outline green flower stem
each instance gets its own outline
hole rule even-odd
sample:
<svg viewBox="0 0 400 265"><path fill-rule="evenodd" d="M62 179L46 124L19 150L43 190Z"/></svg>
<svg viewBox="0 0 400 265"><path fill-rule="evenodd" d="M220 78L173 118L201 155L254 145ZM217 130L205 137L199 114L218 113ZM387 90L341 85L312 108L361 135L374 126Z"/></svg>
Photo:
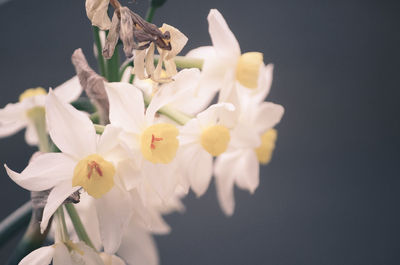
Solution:
<svg viewBox="0 0 400 265"><path fill-rule="evenodd" d="M31 121L34 125L39 141L38 147L41 152L48 152L50 149L50 145L46 127L45 111L44 107L34 107L27 112L27 115Z"/></svg>
<svg viewBox="0 0 400 265"><path fill-rule="evenodd" d="M97 134L102 134L104 132L105 126L103 125L98 124L94 124L95 129Z"/></svg>
<svg viewBox="0 0 400 265"><path fill-rule="evenodd" d="M31 216L32 210L32 205L31 201L29 201L24 204L3 220L0 224L0 246L1 246L5 243L18 231L22 228L28 225Z"/></svg>
<svg viewBox="0 0 400 265"><path fill-rule="evenodd" d="M97 56L99 68L100 72L103 77L106 77L107 75L104 59L102 55L102 48L101 44L100 35L99 36L100 31L98 27L94 26L93 27L93 31L95 44L97 49Z"/></svg>
<svg viewBox="0 0 400 265"><path fill-rule="evenodd" d="M187 123L191 118L191 117L173 108L168 106L164 106L158 110L158 113L162 114L168 117L176 122L180 125L183 125ZM151 99L149 96L145 95L144 96L144 101L146 106L148 106L150 103Z"/></svg>
<svg viewBox="0 0 400 265"><path fill-rule="evenodd" d="M108 60L106 60L107 66L107 80L110 82L116 82L120 81L119 72L119 58L118 45L117 45L114 52L113 56Z"/></svg>
<svg viewBox="0 0 400 265"><path fill-rule="evenodd" d="M55 215L57 223L57 227L56 227L58 235L61 237L62 242L68 242L69 240L68 230L66 224L65 219L63 206L61 205L56 211ZM57 240L57 237L56 238Z"/></svg>
<svg viewBox="0 0 400 265"><path fill-rule="evenodd" d="M154 6L149 6L149 7L146 13L146 21L151 22L152 22L155 12L155 10L158 8Z"/></svg>
<svg viewBox="0 0 400 265"><path fill-rule="evenodd" d="M187 68L195 68L202 69L204 63L204 59L185 57L187 56L175 56L174 59L175 63L177 67L182 69ZM159 55L155 55L154 58L155 64L157 64L159 59Z"/></svg>
<svg viewBox="0 0 400 265"><path fill-rule="evenodd" d="M75 208L74 205L69 203L70 204L65 204L65 207L69 215L74 227L77 234L80 240L83 241L89 246L96 250L86 231L80 218L78 213Z"/></svg>

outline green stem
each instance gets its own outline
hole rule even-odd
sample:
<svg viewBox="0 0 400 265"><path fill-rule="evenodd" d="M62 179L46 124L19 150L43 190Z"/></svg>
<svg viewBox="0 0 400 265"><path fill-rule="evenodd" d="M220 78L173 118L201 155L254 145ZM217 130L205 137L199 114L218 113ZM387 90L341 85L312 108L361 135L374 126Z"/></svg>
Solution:
<svg viewBox="0 0 400 265"><path fill-rule="evenodd" d="M105 77L107 76L106 69L103 56L102 55L102 49L100 37L100 31L98 27L94 26L93 25L94 40L96 45L97 51L97 56L99 68L100 72L103 77Z"/></svg>
<svg viewBox="0 0 400 265"><path fill-rule="evenodd" d="M119 58L118 45L117 45L114 52L113 56L108 60L106 60L107 64L107 80L110 82L116 82L120 81L119 74Z"/></svg>
<svg viewBox="0 0 400 265"><path fill-rule="evenodd" d="M68 230L66 224L65 219L63 206L62 205L56 210L56 214L55 214L57 222L57 228L56 226L57 231L56 232L60 238L62 242L68 242L69 240ZM56 240L58 239L56 236Z"/></svg>
<svg viewBox="0 0 400 265"><path fill-rule="evenodd" d="M74 205L69 203L70 204L65 204L65 207L69 215L74 227L77 234L80 240L85 242L86 244L94 249L96 249L95 248L87 233L81 220L78 213L75 208Z"/></svg>
<svg viewBox="0 0 400 265"><path fill-rule="evenodd" d="M0 223L0 246L1 246L5 243L18 231L23 227L25 227L29 222L32 211L32 205L31 200L20 207L7 217Z"/></svg>
<svg viewBox="0 0 400 265"><path fill-rule="evenodd" d="M155 10L158 8L154 6L149 6L149 7L146 13L146 21L151 22L152 22L155 12Z"/></svg>
<svg viewBox="0 0 400 265"><path fill-rule="evenodd" d="M178 123L178 124L183 125L187 123L191 118L191 117L173 108L168 106L164 106L158 110L158 113L162 114L168 117ZM151 99L149 96L145 95L144 96L144 101L146 106L148 106L150 103Z"/></svg>
<svg viewBox="0 0 400 265"><path fill-rule="evenodd" d="M44 107L34 107L27 112L27 115L33 124L35 128L38 138L39 142L38 146L40 151L43 152L48 152L50 149L50 145L46 127L45 111Z"/></svg>

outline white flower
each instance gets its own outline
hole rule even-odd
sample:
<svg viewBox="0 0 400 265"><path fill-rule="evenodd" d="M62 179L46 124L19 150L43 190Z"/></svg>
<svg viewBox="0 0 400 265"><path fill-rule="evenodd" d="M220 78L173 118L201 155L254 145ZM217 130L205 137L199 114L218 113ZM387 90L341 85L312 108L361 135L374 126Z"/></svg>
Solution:
<svg viewBox="0 0 400 265"><path fill-rule="evenodd" d="M177 127L169 123L155 123L155 115L158 109L169 102L166 98L162 97L157 93L152 100L145 112L145 109L142 92L133 85L125 83L107 83L105 84L110 104L110 121L112 125L122 128L124 131L120 136L122 141L127 147L132 155L131 167L135 165L136 169L135 173L130 170L131 176L123 179L126 187L130 190L134 188L138 188L144 181L149 181L162 199L167 200L174 195L181 179L175 158L179 143L177 138L179 131Z"/></svg>
<svg viewBox="0 0 400 265"><path fill-rule="evenodd" d="M26 127L25 138L27 143L31 145L36 145L38 142L38 138L32 118L32 115L37 115L35 114L43 115L46 95L47 93L45 89L39 87L26 90L25 92L20 95L19 102L7 104L4 109L0 109L0 137L6 137L11 135ZM78 77L76 76L62 84L54 89L54 93L58 96L65 102L70 102L78 98L82 92L82 88L80 85Z"/></svg>
<svg viewBox="0 0 400 265"><path fill-rule="evenodd" d="M206 110L198 114L196 118L191 120L182 128L180 138L181 150L180 159L191 187L199 197L206 191L212 176L213 166L213 157L218 156L227 150L230 142L230 130L234 125L236 120L233 105L228 103L219 103L211 106Z"/></svg>
<svg viewBox="0 0 400 265"><path fill-rule="evenodd" d="M111 253L116 251L120 243L123 229L129 221L131 214L131 202L129 193L123 187L120 178L126 171L120 170L119 162L127 159L116 141L120 130L107 126L101 137L97 137L93 124L85 114L75 109L70 105L61 101L51 90L46 100L46 113L50 136L62 153L47 153L37 157L19 174L11 170L6 165L7 173L20 186L29 190L36 191L51 189L43 214L41 225L42 232L46 228L49 220L55 211L69 195L83 187L88 194L95 198L97 213L101 231L101 236L106 252Z"/></svg>
<svg viewBox="0 0 400 265"><path fill-rule="evenodd" d="M213 46L204 46L190 51L186 56L189 57L204 59L201 82L199 91L203 91L203 93L212 93L224 87L230 87L229 83L236 83L249 89L256 90L260 82L260 75L267 73L271 73L271 66L265 66L263 62L263 57L262 53L256 52L249 52L242 54L237 40L219 11L215 9L211 9L208 16L209 30Z"/></svg>
<svg viewBox="0 0 400 265"><path fill-rule="evenodd" d="M91 248L82 242L74 243L71 241L67 242L58 242L53 245L39 248L35 250L28 255L20 261L19 265L49 265L52 261L54 265L79 265L83 264L90 265L102 265L103 263L99 255Z"/></svg>
<svg viewBox="0 0 400 265"><path fill-rule="evenodd" d="M216 179L217 194L221 206L225 214L232 215L234 210L234 204L233 189L235 183L239 188L249 190L252 194L259 185L259 162L268 163L276 140L276 132L272 129L281 119L285 109L280 105L269 102L258 102L259 98L248 97L243 93L238 97L236 92L240 91L240 87L235 87L233 95L237 99L235 106L238 112L238 117L237 122L234 128L231 132L231 144L226 152L217 157L214 171Z"/></svg>

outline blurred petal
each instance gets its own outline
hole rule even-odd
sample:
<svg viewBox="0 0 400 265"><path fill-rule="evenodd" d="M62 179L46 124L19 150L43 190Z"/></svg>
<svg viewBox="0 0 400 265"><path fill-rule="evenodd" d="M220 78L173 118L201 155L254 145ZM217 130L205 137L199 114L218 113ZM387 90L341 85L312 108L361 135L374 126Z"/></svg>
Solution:
<svg viewBox="0 0 400 265"><path fill-rule="evenodd" d="M109 254L115 253L118 249L120 245L123 234L126 227L130 220L131 214L131 203L129 194L116 186L100 198L95 201L99 223L100 231L101 236L105 252Z"/></svg>
<svg viewBox="0 0 400 265"><path fill-rule="evenodd" d="M143 229L138 226L130 225L125 233L123 238L122 243L118 251L118 255L124 259L128 264L141 265L158 265L159 261L157 249L154 240L150 234Z"/></svg>
<svg viewBox="0 0 400 265"><path fill-rule="evenodd" d="M65 102L72 102L72 101L77 99L82 93L82 88L80 84L78 76L75 76L70 79L57 87L54 90L54 94Z"/></svg>
<svg viewBox="0 0 400 265"><path fill-rule="evenodd" d="M68 180L61 183L52 189L47 199L47 202L43 212L43 215L42 220L40 226L42 234L46 228L51 217L57 209L64 201L67 198L73 193L82 187L72 187L71 180Z"/></svg>
<svg viewBox="0 0 400 265"><path fill-rule="evenodd" d="M53 141L59 149L63 152L71 155L78 159L85 157L96 152L96 134L94 126L87 115L75 109L71 105L61 101L52 91L50 91L46 100L46 116L49 133Z"/></svg>
<svg viewBox="0 0 400 265"><path fill-rule="evenodd" d="M65 155L61 153L46 153L40 155L33 159L23 171L19 174L11 170L5 165L6 170L11 179L15 182L20 186L26 189L33 191L40 191L52 188L53 187L61 182L72 178L73 171L76 164L77 163Z"/></svg>
<svg viewBox="0 0 400 265"><path fill-rule="evenodd" d="M72 260L76 263L73 264L95 265L104 265L104 264L100 256L95 250L88 246L83 242L79 242L74 245L79 249L79 251L75 251L73 250L70 252Z"/></svg>
<svg viewBox="0 0 400 265"><path fill-rule="evenodd" d="M0 137L7 137L11 135L16 133L22 129L27 125L27 122L18 120L18 121L13 122L9 123L1 123L1 120L0 123Z"/></svg>
<svg viewBox="0 0 400 265"><path fill-rule="evenodd" d="M108 30L111 26L111 22L109 17L108 16L107 11L108 13L109 0L86 0L86 4L85 4L87 16L91 21L93 26L97 26L98 27L102 30Z"/></svg>
<svg viewBox="0 0 400 265"><path fill-rule="evenodd" d="M133 85L125 83L106 83L106 89L110 104L110 120L113 125L118 126L125 129L125 130L138 133L141 129L144 124L144 106L143 95L141 91Z"/></svg>
<svg viewBox="0 0 400 265"><path fill-rule="evenodd" d="M236 121L236 116L235 111L234 113L235 108L232 104L228 103L219 103L217 104L211 105L209 108L202 112L197 115L197 118L202 127L206 127L217 124L220 124L229 128L234 126Z"/></svg>
<svg viewBox="0 0 400 265"><path fill-rule="evenodd" d="M70 254L67 247L62 243L57 243L53 246L55 246L55 249L53 261L53 265L69 265L74 264L72 261Z"/></svg>
<svg viewBox="0 0 400 265"><path fill-rule="evenodd" d="M55 250L54 246L52 245L50 246L42 247L38 249L35 250L28 255L20 261L19 265L46 265L50 264L54 254Z"/></svg>
<svg viewBox="0 0 400 265"><path fill-rule="evenodd" d="M206 191L208 187L211 180L212 174L213 159L211 155L203 149L195 145L195 148L191 148L186 152L184 156L185 160L184 164L187 169L189 177L191 187L198 197L202 196Z"/></svg>
<svg viewBox="0 0 400 265"><path fill-rule="evenodd" d="M238 186L242 189L247 189L250 193L254 193L255 189L259 186L259 163L256 154L253 149L249 149L242 151L240 158L236 161L235 166L235 181Z"/></svg>
<svg viewBox="0 0 400 265"><path fill-rule="evenodd" d="M260 133L264 133L265 132L269 129L275 127L280 121L284 113L284 109L283 106L269 102L262 102L259 106L257 110L256 118L255 119L256 131Z"/></svg>
<svg viewBox="0 0 400 265"><path fill-rule="evenodd" d="M30 145L37 145L38 143L38 138L36 130L34 125L32 124L28 124L26 128L25 135L25 141Z"/></svg>
<svg viewBox="0 0 400 265"><path fill-rule="evenodd" d="M237 40L232 32L228 26L225 20L221 14L217 9L211 9L209 14L207 18L209 25L209 31L213 45L219 54L229 57L233 56L236 57L240 56L240 48Z"/></svg>

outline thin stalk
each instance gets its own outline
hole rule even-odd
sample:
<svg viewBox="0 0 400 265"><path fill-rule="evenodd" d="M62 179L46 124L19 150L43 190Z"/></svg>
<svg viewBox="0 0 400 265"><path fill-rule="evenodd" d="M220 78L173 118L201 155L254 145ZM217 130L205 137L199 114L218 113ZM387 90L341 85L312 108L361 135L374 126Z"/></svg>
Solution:
<svg viewBox="0 0 400 265"><path fill-rule="evenodd" d="M94 39L97 51L97 56L99 68L100 72L103 77L106 77L107 75L104 59L102 55L102 47L100 37L100 31L98 27L94 26L93 25L93 29Z"/></svg>
<svg viewBox="0 0 400 265"><path fill-rule="evenodd" d="M55 237L57 242L57 237L61 237L58 239L61 239L62 242L68 242L69 240L68 230L66 224L65 219L63 206L61 205L56 211L56 215L55 213L57 223L56 232L59 235Z"/></svg>
<svg viewBox="0 0 400 265"><path fill-rule="evenodd" d="M75 208L74 205L69 203L70 204L65 204L65 207L70 217L71 221L80 240L85 242L87 245L96 250L86 231L82 222L80 218L78 213Z"/></svg>
<svg viewBox="0 0 400 265"><path fill-rule="evenodd" d="M115 50L113 55L110 60L106 60L107 64L107 80L110 82L116 82L120 81L119 74L119 59L118 44Z"/></svg>
<svg viewBox="0 0 400 265"><path fill-rule="evenodd" d="M203 59L187 57L185 56L175 56L174 59L174 61L177 67L182 69L187 68L195 68L202 69L204 62L204 60ZM157 64L159 59L159 55L155 55L154 58L155 64Z"/></svg>
<svg viewBox="0 0 400 265"><path fill-rule="evenodd" d="M3 220L0 224L0 246L1 246L5 243L18 231L22 228L28 225L32 211L32 205L31 201L28 201Z"/></svg>
<svg viewBox="0 0 400 265"><path fill-rule="evenodd" d="M151 22L152 22L155 12L155 10L158 8L154 6L149 6L149 7L146 13L146 21Z"/></svg>
<svg viewBox="0 0 400 265"><path fill-rule="evenodd" d="M41 152L48 152L50 149L50 145L46 127L45 110L43 107L35 107L29 111L28 110L27 115L31 121L34 125L39 141L38 147Z"/></svg>

